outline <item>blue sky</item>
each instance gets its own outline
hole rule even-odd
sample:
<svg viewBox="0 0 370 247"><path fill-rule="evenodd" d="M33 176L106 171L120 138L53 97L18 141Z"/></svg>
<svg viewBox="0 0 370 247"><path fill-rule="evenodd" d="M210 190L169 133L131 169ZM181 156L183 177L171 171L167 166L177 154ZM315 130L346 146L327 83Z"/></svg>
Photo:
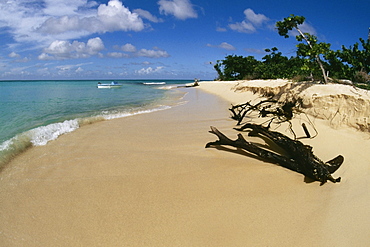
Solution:
<svg viewBox="0 0 370 247"><path fill-rule="evenodd" d="M319 41L331 43L333 49L340 49L341 45L350 46L359 41L360 37L366 39L370 25L370 0L312 0L308 1L296 0L242 0L104 0L91 1L87 0L0 0L0 80L19 79L189 79L197 78L204 79L213 79L217 76L212 64L228 55L255 56L258 60L265 55L264 49L276 47L287 56L295 56L295 37L287 39L279 36L274 28L276 22L292 14L306 16L306 23L300 28L317 36Z"/></svg>

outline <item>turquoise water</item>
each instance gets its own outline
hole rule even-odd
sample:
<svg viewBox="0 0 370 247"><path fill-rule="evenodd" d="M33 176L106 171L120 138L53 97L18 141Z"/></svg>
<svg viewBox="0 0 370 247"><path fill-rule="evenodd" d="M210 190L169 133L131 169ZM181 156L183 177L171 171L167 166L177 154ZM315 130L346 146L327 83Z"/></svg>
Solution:
<svg viewBox="0 0 370 247"><path fill-rule="evenodd" d="M0 81L0 169L11 158L30 146L44 145L48 142L55 139L62 134L73 131L87 123L165 109L170 107L169 102L163 100L174 94L170 88L191 82L182 80L178 81L170 80L126 80L117 82L123 84L122 88L108 89L100 89L96 88L98 81L89 81ZM112 81L99 81L104 84Z"/></svg>

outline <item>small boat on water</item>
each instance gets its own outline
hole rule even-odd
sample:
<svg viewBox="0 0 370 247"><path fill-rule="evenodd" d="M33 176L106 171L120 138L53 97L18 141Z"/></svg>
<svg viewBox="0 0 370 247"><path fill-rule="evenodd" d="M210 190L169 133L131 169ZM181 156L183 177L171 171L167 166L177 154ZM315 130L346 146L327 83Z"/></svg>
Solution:
<svg viewBox="0 0 370 247"><path fill-rule="evenodd" d="M99 82L98 81L97 88L118 88L123 87L121 86L123 85L118 83L114 81L109 84L103 84Z"/></svg>

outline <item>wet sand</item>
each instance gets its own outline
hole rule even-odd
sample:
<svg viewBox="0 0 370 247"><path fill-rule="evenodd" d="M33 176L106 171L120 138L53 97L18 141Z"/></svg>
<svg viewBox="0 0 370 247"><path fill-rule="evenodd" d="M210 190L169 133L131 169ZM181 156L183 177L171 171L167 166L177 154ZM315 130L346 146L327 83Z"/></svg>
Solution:
<svg viewBox="0 0 370 247"><path fill-rule="evenodd" d="M334 175L343 177L340 184L328 183L320 187L319 182L307 183L302 175L267 162L257 160L245 153L233 148L204 148L206 143L218 139L208 132L210 125L215 126L232 139L237 134L233 129L235 122L228 118L230 102L215 95L204 92L205 87L182 89L188 93L184 99L189 103L167 110L101 122L85 126L72 133L66 134L47 145L33 148L14 159L0 175L0 246L325 246L366 246L369 241L370 213L368 206L370 201L369 172L369 140L366 135L349 128L334 130L322 120L314 120L319 132L318 138L305 141L314 147L315 154L324 160L328 160L342 153L346 161ZM255 96L245 93L242 99ZM247 137L257 143L259 138Z"/></svg>

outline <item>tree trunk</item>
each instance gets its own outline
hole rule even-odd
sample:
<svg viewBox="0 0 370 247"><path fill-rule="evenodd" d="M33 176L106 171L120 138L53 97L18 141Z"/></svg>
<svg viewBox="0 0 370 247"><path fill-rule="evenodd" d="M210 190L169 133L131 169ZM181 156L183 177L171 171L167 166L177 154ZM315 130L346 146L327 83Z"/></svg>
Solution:
<svg viewBox="0 0 370 247"><path fill-rule="evenodd" d="M328 80L325 69L324 68L320 58L319 55L316 55L315 57L318 64L322 72L325 83L326 85L328 82ZM297 27L296 28L297 30L300 34L310 47L312 50L313 48L310 42L301 30Z"/></svg>

